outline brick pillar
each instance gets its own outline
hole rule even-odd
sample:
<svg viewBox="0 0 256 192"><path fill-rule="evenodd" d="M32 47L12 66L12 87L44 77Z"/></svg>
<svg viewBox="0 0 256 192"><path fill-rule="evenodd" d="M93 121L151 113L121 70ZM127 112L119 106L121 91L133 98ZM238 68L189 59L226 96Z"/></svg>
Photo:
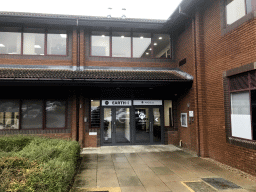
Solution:
<svg viewBox="0 0 256 192"><path fill-rule="evenodd" d="M84 120L85 114L84 116L85 110L85 104L84 100L82 96L80 96L79 99L79 127L78 125L79 129L78 140L81 146L83 147L84 140L85 126Z"/></svg>
<svg viewBox="0 0 256 192"><path fill-rule="evenodd" d="M71 130L72 140L77 140L77 98L75 93L74 92L72 100L72 104L71 111L72 109L71 122Z"/></svg>
<svg viewBox="0 0 256 192"><path fill-rule="evenodd" d="M196 88L195 91L195 117L197 133L198 148L198 153L200 150L200 155L204 157L210 156L208 154L208 141L207 143L208 138L206 122L205 116L206 112L206 107L204 106L206 103L206 95L205 74L204 52L204 40L203 19L203 14L199 11L198 10L195 14L195 18L193 21L193 32L195 47L194 46L195 56L195 76L194 83Z"/></svg>
<svg viewBox="0 0 256 192"><path fill-rule="evenodd" d="M73 29L72 40L73 38L72 49L72 66L75 67L77 66L77 30L75 29Z"/></svg>

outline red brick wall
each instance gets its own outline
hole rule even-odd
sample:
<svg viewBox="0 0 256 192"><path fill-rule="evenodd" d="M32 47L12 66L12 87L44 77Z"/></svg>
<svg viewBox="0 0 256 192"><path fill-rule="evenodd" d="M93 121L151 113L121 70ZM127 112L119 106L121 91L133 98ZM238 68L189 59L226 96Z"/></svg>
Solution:
<svg viewBox="0 0 256 192"><path fill-rule="evenodd" d="M248 21L231 32L221 36L221 23L219 1L217 1L208 7L204 14L205 50L205 84L207 85L206 90L206 101L205 105L206 111L205 117L207 121L208 134L209 152L210 157L222 162L238 168L250 173L256 175L256 151L240 147L226 143L225 122L224 105L223 84L222 77L224 71L254 62L256 61L256 56L255 52L256 48L255 40L256 36L255 29L256 31L256 20Z"/></svg>
<svg viewBox="0 0 256 192"><path fill-rule="evenodd" d="M193 83L193 85L191 89L187 92L182 95L178 95L177 106L178 129L179 142L181 139L183 147L190 148L188 149L196 151L197 146L196 141L197 141L196 136L196 123L195 121L190 124L188 124L188 127L181 127L180 116L181 113L189 113L189 111L194 111L194 115L195 113L195 109L196 111L194 99L195 95L195 83ZM175 64L178 68L179 64L179 60L180 61L186 58L186 64L183 65L179 67L182 71L186 72L191 75L195 78L194 55L194 51L193 28L192 21L190 21L190 23L187 28L183 33L179 34L174 43L174 54ZM190 105L189 109L187 106L188 102Z"/></svg>
<svg viewBox="0 0 256 192"><path fill-rule="evenodd" d="M196 13L195 18L185 31L176 38L175 47L175 61L177 65L180 60L187 58L187 63L179 68L184 71L194 76L194 81L191 90L186 94L179 96L178 103L178 119L181 112L188 112L187 105L189 101L191 106L189 110L194 110L195 122L185 128L179 126L179 133L178 140L182 140L185 147L197 151L198 143L198 137L200 134L200 154L203 156L208 156L218 161L240 169L249 173L256 175L256 151L227 143L226 139L225 124L224 92L223 85L223 72L241 66L251 63L256 61L256 57L255 50L256 50L255 37L256 20L247 21L232 31L221 36L221 17L220 0L212 2L203 10ZM195 32L193 23L195 21ZM194 39L196 36L196 42Z"/></svg>

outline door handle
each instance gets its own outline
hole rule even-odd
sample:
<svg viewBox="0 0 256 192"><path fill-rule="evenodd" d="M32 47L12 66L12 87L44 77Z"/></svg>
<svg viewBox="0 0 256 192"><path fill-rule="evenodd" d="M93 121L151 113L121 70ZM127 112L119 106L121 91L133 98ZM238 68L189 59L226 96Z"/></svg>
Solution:
<svg viewBox="0 0 256 192"><path fill-rule="evenodd" d="M114 133L114 122L112 122L112 133Z"/></svg>

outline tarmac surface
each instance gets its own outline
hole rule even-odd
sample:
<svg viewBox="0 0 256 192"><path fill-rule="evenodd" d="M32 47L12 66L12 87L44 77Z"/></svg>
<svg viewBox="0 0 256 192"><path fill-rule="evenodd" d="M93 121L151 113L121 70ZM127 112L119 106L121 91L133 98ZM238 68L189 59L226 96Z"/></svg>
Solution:
<svg viewBox="0 0 256 192"><path fill-rule="evenodd" d="M213 192L217 191L228 192L232 191L237 192L256 192L256 182L247 178L236 172L232 172L222 167L210 160L192 155L172 145L153 145L149 146L121 146L90 148L86 148L81 152L82 162L74 183L72 191L103 192Z"/></svg>

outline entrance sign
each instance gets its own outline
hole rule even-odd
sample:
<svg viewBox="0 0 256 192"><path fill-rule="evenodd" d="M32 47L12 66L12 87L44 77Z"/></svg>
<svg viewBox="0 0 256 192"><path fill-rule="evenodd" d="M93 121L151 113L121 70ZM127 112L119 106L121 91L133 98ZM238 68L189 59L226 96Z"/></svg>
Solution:
<svg viewBox="0 0 256 192"><path fill-rule="evenodd" d="M132 101L130 100L102 100L102 106L130 106L132 105Z"/></svg>
<svg viewBox="0 0 256 192"><path fill-rule="evenodd" d="M134 100L133 103L133 105L162 105L162 100Z"/></svg>

